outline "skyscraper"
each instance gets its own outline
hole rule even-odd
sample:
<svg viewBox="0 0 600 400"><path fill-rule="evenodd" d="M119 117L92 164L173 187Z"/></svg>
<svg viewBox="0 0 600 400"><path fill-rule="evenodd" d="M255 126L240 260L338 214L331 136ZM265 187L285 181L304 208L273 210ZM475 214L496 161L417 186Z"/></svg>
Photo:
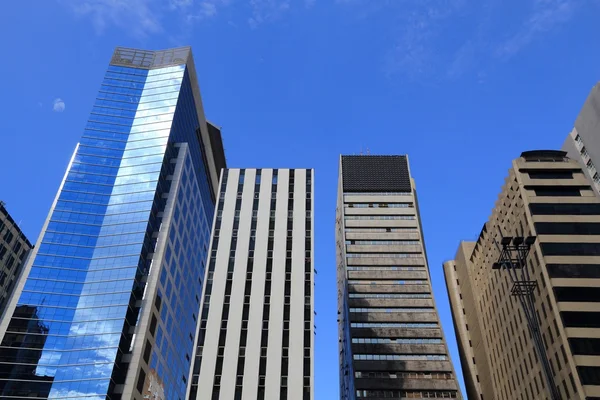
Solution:
<svg viewBox="0 0 600 400"><path fill-rule="evenodd" d="M304 169L230 169L223 171L216 217L213 226L211 250L198 329L198 346L196 350L190 400L229 400L248 399L313 400L314 329L313 326L313 171Z"/></svg>
<svg viewBox="0 0 600 400"><path fill-rule="evenodd" d="M0 318L4 312L5 306L13 291L15 286L15 282L21 272L24 260L27 253L32 247L32 245L15 222L6 209L4 203L0 200Z"/></svg>
<svg viewBox="0 0 600 400"><path fill-rule="evenodd" d="M562 150L566 151L568 157L579 162L583 167L583 173L593 181L592 187L597 194L600 194L600 83L597 83L592 89L586 100L582 109L576 119L574 128L567 137L563 145Z"/></svg>
<svg viewBox="0 0 600 400"><path fill-rule="evenodd" d="M220 170L225 164L219 129L205 121L190 47L152 51L117 48L113 55L82 137L74 152L35 248L28 260L0 327L0 398L99 399L184 399L187 391L208 245Z"/></svg>
<svg viewBox="0 0 600 400"><path fill-rule="evenodd" d="M341 156L336 224L340 366L340 397L345 400L360 398L461 398L459 389L433 298L414 182L411 177L407 156Z"/></svg>
<svg viewBox="0 0 600 400"><path fill-rule="evenodd" d="M599 399L600 393L600 200L593 192L590 180L586 177L577 161L566 158L564 151L528 151L513 161L507 178L490 217L475 243L461 243L455 260L444 263L444 267L468 394L476 399ZM531 247L524 263L518 260L524 256L514 256L512 263L503 262L500 269L497 263L506 245L519 245L523 250L523 243ZM516 266L509 271L508 265Z"/></svg>

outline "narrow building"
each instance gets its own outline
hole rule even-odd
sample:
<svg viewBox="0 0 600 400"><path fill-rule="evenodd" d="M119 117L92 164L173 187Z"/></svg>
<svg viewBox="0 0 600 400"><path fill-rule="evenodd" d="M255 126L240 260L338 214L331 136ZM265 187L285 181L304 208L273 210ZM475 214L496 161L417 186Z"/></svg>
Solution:
<svg viewBox="0 0 600 400"><path fill-rule="evenodd" d="M486 400L499 399L570 399L593 400L600 399L600 199L594 193L592 184L577 161L567 158L564 151L527 151L513 161L504 185L489 219L485 224L476 242L462 242L454 259L443 264L469 398ZM497 264L505 243L525 243L530 247L526 262L512 272ZM528 288L527 296L532 312L522 305L523 288ZM538 330L541 338L537 347L535 339Z"/></svg>
<svg viewBox="0 0 600 400"><path fill-rule="evenodd" d="M33 247L18 225L7 211L4 203L0 200L0 318L3 314L7 302L14 290L16 280L21 272L24 261L28 251Z"/></svg>
<svg viewBox="0 0 600 400"><path fill-rule="evenodd" d="M313 400L314 329L313 324L313 170L307 169L229 169L222 172L216 215L213 228L206 280L199 322L190 400L287 400Z"/></svg>
<svg viewBox="0 0 600 400"><path fill-rule="evenodd" d="M567 152L568 157L579 162L582 166L583 172L593 182L591 186L597 194L600 194L600 83L597 83L590 92L580 112L577 117L573 128L565 140L562 150Z"/></svg>
<svg viewBox="0 0 600 400"><path fill-rule="evenodd" d="M341 156L336 224L338 290L338 313L340 364L340 398L344 400L396 398L461 398L460 392L433 297L420 219L415 185L410 173L407 156L400 155L386 156L363 155L359 156Z"/></svg>

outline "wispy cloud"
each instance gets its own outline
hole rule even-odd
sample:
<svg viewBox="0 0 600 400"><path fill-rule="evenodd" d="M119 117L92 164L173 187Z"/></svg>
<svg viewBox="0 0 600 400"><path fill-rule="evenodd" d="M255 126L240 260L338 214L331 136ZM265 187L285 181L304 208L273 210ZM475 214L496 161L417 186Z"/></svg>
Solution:
<svg viewBox="0 0 600 400"><path fill-rule="evenodd" d="M591 4L592 0L523 0L517 3L494 0L426 0L378 1L375 9L372 2L364 0L336 0L340 7L351 7L369 15L377 12L397 27L389 30L386 34L396 39L390 46L385 58L384 69L387 75L401 75L410 80L420 80L430 82L442 79L456 79L468 75L482 84L485 80L480 77L486 75L485 69L495 63L506 61L536 41L541 40L557 28L573 20L584 4Z"/></svg>
<svg viewBox="0 0 600 400"><path fill-rule="evenodd" d="M250 4L252 11L252 16L248 19L248 23L251 28L255 29L263 23L277 20L291 7L290 0L250 0Z"/></svg>
<svg viewBox="0 0 600 400"><path fill-rule="evenodd" d="M53 102L53 111L61 113L62 112L65 110L65 102L60 98L56 98Z"/></svg>
<svg viewBox="0 0 600 400"><path fill-rule="evenodd" d="M160 32L163 30L157 10L155 0L59 0L68 6L77 16L90 18L97 32L102 33L111 26L115 26L126 30L137 37L143 37ZM178 0L171 0L172 3Z"/></svg>
<svg viewBox="0 0 600 400"><path fill-rule="evenodd" d="M503 42L498 46L496 54L502 57L510 57L516 54L540 36L558 26L567 22L571 19L578 4L578 0L534 0L533 11L523 24L521 28L507 40Z"/></svg>

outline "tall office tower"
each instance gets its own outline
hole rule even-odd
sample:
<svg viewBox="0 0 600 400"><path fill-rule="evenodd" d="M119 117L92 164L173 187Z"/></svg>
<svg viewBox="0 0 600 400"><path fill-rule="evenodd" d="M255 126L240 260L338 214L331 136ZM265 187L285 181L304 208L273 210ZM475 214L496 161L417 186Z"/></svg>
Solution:
<svg viewBox="0 0 600 400"><path fill-rule="evenodd" d="M576 120L574 128L567 137L563 145L562 150L566 151L569 158L579 161L583 168L584 174L590 178L593 182L592 186L597 194L600 194L600 83L597 83L592 89L585 103Z"/></svg>
<svg viewBox="0 0 600 400"><path fill-rule="evenodd" d="M231 169L223 171L216 218L213 226L211 250L198 329L198 340L189 399L194 400L272 400L313 400L314 353L313 330L313 171L304 169Z"/></svg>
<svg viewBox="0 0 600 400"><path fill-rule="evenodd" d="M152 51L116 48L82 137L72 157L35 248L29 257L0 327L0 398L83 399L184 399L188 388L198 313L220 169L225 165L219 129L205 121L190 48Z"/></svg>
<svg viewBox="0 0 600 400"><path fill-rule="evenodd" d="M32 245L15 222L6 209L4 203L0 200L0 319L3 314L8 300L14 289L15 282L21 272L24 259L27 253L32 247Z"/></svg>
<svg viewBox="0 0 600 400"><path fill-rule="evenodd" d="M340 397L345 400L360 398L461 398L460 393L433 298L415 188L406 156L341 156L336 225L339 318L340 378Z"/></svg>
<svg viewBox="0 0 600 400"><path fill-rule="evenodd" d="M479 399L580 399L595 400L600 398L600 202L577 161L566 158L564 151L528 151L514 161L491 215L475 243L462 243L454 260L444 264L445 273L469 397ZM504 267L495 264L509 250L513 261L502 258ZM522 239L536 236L535 242ZM506 269L512 261L513 269Z"/></svg>

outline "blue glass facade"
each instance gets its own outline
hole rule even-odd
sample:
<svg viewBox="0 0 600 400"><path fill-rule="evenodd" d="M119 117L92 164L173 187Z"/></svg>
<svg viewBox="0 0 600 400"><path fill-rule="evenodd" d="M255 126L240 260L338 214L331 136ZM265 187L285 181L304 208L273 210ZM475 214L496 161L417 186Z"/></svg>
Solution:
<svg viewBox="0 0 600 400"><path fill-rule="evenodd" d="M190 154L184 174L181 196L188 200L178 203L174 224L170 224L169 258L178 258L160 270L163 293L171 306L163 307L157 335L169 335L173 343L189 343L189 355L194 343L186 336L195 330L195 321L190 313L190 321L178 319L186 309L199 308L195 298L200 296L205 255L214 208L206 162L197 133L199 125L190 77L186 64L150 69L110 65L104 78L90 117L69 168L27 276L11 318L0 345L0 398L101 399L120 399L121 395L113 393L115 386L124 383L128 365L122 358L133 346L133 327L137 324L147 275L161 222L174 165L169 161L179 153L174 143L187 142ZM186 384L180 377L169 377L164 370L187 375L189 362L182 353L171 347L155 346L150 362L165 382L173 381L166 399L184 398Z"/></svg>

